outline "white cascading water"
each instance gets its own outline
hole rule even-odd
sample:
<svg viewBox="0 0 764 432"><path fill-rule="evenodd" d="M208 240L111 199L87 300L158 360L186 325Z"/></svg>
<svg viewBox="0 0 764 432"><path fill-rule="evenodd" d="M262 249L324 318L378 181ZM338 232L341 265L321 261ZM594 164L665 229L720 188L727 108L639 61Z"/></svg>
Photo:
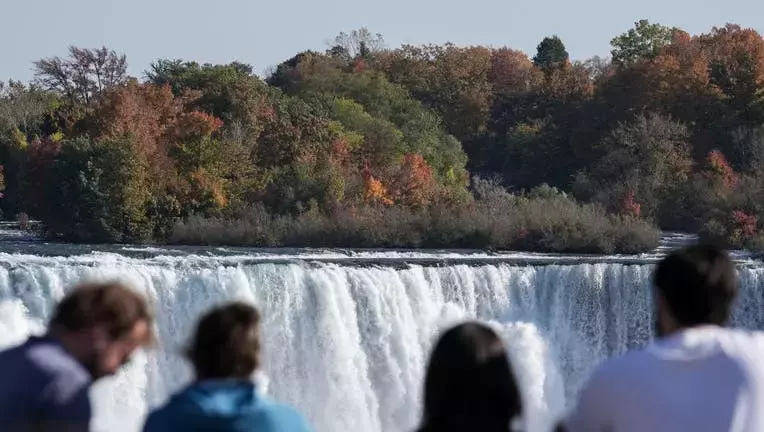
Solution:
<svg viewBox="0 0 764 432"><path fill-rule="evenodd" d="M560 416L597 363L610 356L647 343L652 331L649 285L650 264L586 264L523 266L498 263L466 265L383 267L301 262L263 263L223 261L201 257L161 257L138 259L109 254L90 259L1 254L0 259L0 348L20 342L29 334L42 332L53 306L69 286L83 279L122 278L153 300L162 347L138 357L118 375L94 386L95 431L138 431L146 413L187 382L191 375L180 354L199 315L215 304L239 298L257 304L264 316L265 372L269 379L269 395L294 405L307 416L320 432L409 432L418 424L422 382L429 351L440 329L466 318L477 318L494 326L504 337L525 394L529 431L543 431ZM741 293L734 324L754 328L764 328L764 268L741 267Z"/></svg>

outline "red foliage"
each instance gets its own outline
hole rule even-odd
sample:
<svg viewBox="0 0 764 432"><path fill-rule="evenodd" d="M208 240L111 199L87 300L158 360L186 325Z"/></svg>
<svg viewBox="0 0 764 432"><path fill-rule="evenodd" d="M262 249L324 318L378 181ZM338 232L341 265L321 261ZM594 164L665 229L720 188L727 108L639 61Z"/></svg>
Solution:
<svg viewBox="0 0 764 432"><path fill-rule="evenodd" d="M355 60L353 65L352 72L355 73L360 73L366 70L367 66L365 60L360 58Z"/></svg>
<svg viewBox="0 0 764 432"><path fill-rule="evenodd" d="M720 182L725 188L733 188L739 181L739 176L734 171L720 151L714 150L706 157L707 165L703 175L707 178L711 180Z"/></svg>
<svg viewBox="0 0 764 432"><path fill-rule="evenodd" d="M117 138L127 135L132 137L139 153L149 158L162 158L170 144L164 138L175 125L179 115L182 111L183 107L181 102L175 98L169 86L160 87L146 84L142 85L132 81L127 85L107 94L103 102L95 114L97 129L93 135L98 137Z"/></svg>
<svg viewBox="0 0 764 432"><path fill-rule="evenodd" d="M160 189L166 186L171 190L182 191L186 187L180 184L180 178L177 174L175 163L171 157L171 150L177 146L204 137L208 137L217 131L223 124L222 120L204 112L188 109L198 94L188 93L175 98L169 86L157 86L149 84L141 84L133 81L108 93L94 115L94 129L92 135L101 138L119 138L130 136L136 152L150 170L149 177L159 180L153 184Z"/></svg>
<svg viewBox="0 0 764 432"><path fill-rule="evenodd" d="M744 212L739 210L732 211L732 220L736 230L739 230L742 235L746 238L750 238L757 234L757 226L758 225L757 216L748 214Z"/></svg>
<svg viewBox="0 0 764 432"><path fill-rule="evenodd" d="M621 214L634 217L639 218L640 214L641 208L640 204L636 201L635 196L633 190L629 189L621 200L619 209Z"/></svg>

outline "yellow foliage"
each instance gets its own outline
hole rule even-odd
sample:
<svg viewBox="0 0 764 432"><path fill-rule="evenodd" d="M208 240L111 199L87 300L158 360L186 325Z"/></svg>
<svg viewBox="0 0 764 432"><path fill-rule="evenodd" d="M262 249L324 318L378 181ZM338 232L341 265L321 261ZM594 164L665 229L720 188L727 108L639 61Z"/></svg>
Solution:
<svg viewBox="0 0 764 432"><path fill-rule="evenodd" d="M63 133L59 131L52 134L50 136L51 141L56 142L61 142L65 137Z"/></svg>
<svg viewBox="0 0 764 432"><path fill-rule="evenodd" d="M18 128L14 128L12 132L12 142L15 147L20 150L25 150L28 146L28 142L25 134L21 132Z"/></svg>
<svg viewBox="0 0 764 432"><path fill-rule="evenodd" d="M365 190L364 199L368 202L376 202L391 206L394 202L389 198L387 188L382 183L382 182L369 175L365 182Z"/></svg>

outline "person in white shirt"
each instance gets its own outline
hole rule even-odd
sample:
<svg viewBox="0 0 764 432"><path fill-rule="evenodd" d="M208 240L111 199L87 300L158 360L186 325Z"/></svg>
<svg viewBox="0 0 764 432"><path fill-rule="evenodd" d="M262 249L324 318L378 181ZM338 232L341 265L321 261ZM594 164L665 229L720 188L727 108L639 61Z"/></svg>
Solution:
<svg viewBox="0 0 764 432"><path fill-rule="evenodd" d="M658 264L653 281L653 296L655 300L656 340L644 349L631 352L606 362L596 371L580 393L578 402L562 425L567 432L684 432L764 432L764 333L723 327L727 321L737 293L737 276L735 266L724 251L708 245L694 245L672 253Z"/></svg>

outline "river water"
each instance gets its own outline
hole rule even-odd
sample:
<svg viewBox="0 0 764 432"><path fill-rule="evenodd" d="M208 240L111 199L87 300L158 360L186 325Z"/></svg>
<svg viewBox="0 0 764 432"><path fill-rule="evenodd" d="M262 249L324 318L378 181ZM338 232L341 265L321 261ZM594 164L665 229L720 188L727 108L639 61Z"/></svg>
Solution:
<svg viewBox="0 0 764 432"><path fill-rule="evenodd" d="M285 250L58 245L40 243L6 230L0 240L0 347L9 346L43 330L54 304L74 282L84 279L122 278L148 296L156 311L161 347L138 356L126 370L94 387L95 431L138 431L146 413L187 382L191 374L180 355L198 316L213 305L237 298L256 303L264 315L264 364L269 394L299 408L321 432L403 432L415 428L420 412L421 386L428 355L439 330L463 319L476 318L495 326L505 340L524 391L530 431L542 431L567 408L594 367L608 357L645 344L651 337L652 317L649 287L652 266L668 248L692 241L691 236L667 235L659 251L637 256L578 256L450 251ZM764 329L764 264L739 252L742 293L736 308L733 325Z"/></svg>

